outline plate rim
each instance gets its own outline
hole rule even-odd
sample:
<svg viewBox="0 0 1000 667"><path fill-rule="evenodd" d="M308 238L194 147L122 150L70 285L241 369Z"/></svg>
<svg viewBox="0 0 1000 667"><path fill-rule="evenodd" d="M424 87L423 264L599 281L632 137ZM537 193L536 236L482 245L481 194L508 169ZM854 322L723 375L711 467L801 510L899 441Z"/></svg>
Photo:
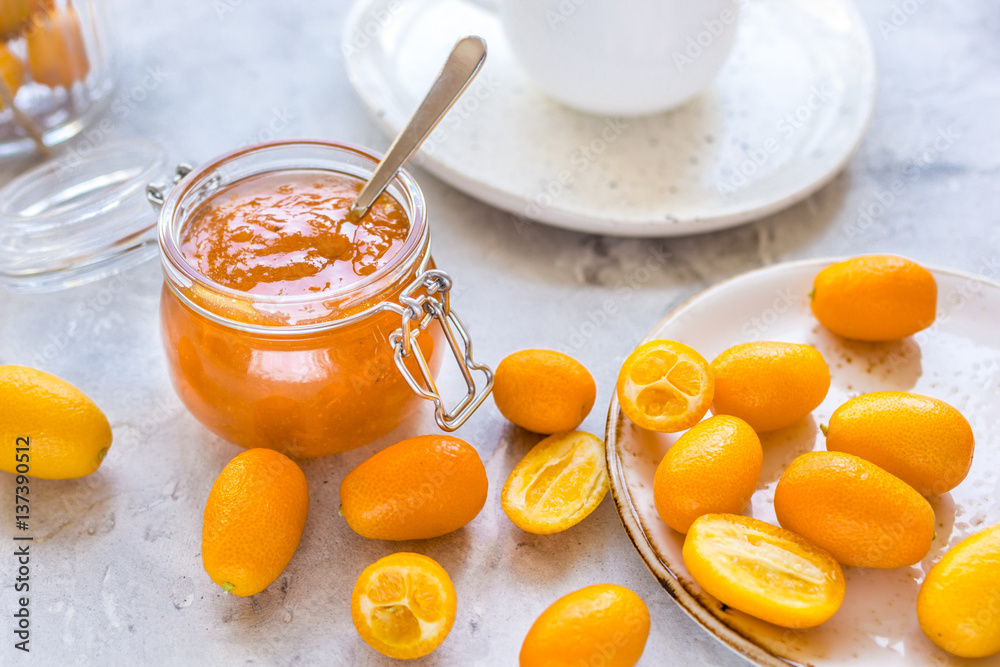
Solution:
<svg viewBox="0 0 1000 667"><path fill-rule="evenodd" d="M657 557L649 540L642 530L641 523L626 488L620 459L617 455L617 444L622 415L616 391L611 396L605 427L605 460L609 475L609 489L617 514L625 532L644 564L660 585L690 618L711 636L742 657L761 667L802 667L803 663L774 653L749 637L723 622L698 601ZM729 288L734 283L767 273L779 273L811 267L821 269L854 256L835 256L793 260L747 270L726 278L690 296L669 311L647 330L637 345L652 339L653 334L679 318L705 299ZM967 280L995 289L1000 290L1000 282L971 272L927 263L920 264L932 273Z"/></svg>
<svg viewBox="0 0 1000 667"><path fill-rule="evenodd" d="M523 209L531 201L452 168L437 158L422 151L413 156L414 163L467 195L519 218L577 232L640 238L686 236L703 234L730 228L761 219L790 207L808 198L834 180L856 153L871 124L877 100L878 84L878 66L871 34L854 0L836 0L847 13L863 45L862 54L868 65L865 75L863 96L864 110L858 114L860 120L851 141L843 146L842 154L828 166L826 170L807 186L761 205L709 217L674 218L623 222L615 217L595 217L551 207L543 209L540 215L528 218ZM389 123L385 110L373 96L375 88L364 84L357 64L362 56L342 51L347 77L353 89L376 122L390 138L399 131ZM356 0L347 15L341 37L341 44L347 43L373 6L393 2L437 2L441 0ZM465 3L482 7L476 0L457 0Z"/></svg>

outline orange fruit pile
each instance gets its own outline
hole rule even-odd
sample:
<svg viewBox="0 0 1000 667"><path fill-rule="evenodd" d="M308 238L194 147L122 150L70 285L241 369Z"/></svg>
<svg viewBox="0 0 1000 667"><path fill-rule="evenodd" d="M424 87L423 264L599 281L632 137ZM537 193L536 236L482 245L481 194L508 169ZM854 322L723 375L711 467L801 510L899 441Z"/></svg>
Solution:
<svg viewBox="0 0 1000 667"><path fill-rule="evenodd" d="M654 476L653 495L658 515L671 528L686 535L682 552L689 572L702 588L726 605L787 628L807 628L825 622L837 611L845 594L841 564L868 568L894 568L915 564L928 555L935 531L935 513L925 497L950 491L967 477L974 453L974 434L963 414L940 399L899 391L874 392L853 398L837 408L824 430L827 450L799 455L784 471L775 488L774 507L780 528L740 515L758 483L762 454L757 433L783 428L803 419L824 402L832 380L823 356L811 346L773 341L742 343L722 352L703 373L698 352L674 341L655 341L639 346L622 365L617 386L622 412L640 428L663 432L686 430L661 459ZM868 341L894 341L925 329L935 320L937 287L932 273L909 259L885 255L853 258L828 267L816 275L810 308L822 325L841 337ZM1000 610L1000 529L999 525L963 542L930 571L922 590L917 612L924 632L942 648L962 657L978 657L1000 652L1000 625L980 622ZM711 404L714 417L701 422L703 400Z"/></svg>
<svg viewBox="0 0 1000 667"><path fill-rule="evenodd" d="M826 430L828 450L799 455L783 472L774 491L774 509L781 528L741 515L759 482L764 454L758 433L786 427L805 418L825 400L832 378L821 353L807 345L770 341L736 344L709 364L697 351L678 341L654 340L639 346L623 361L615 389L623 413L639 427L666 434L684 431L659 463L652 485L656 509L665 524L686 535L681 555L691 576L708 593L726 605L786 628L810 628L825 622L839 610L846 591L841 565L889 569L914 564L927 556L934 535L935 515L925 496L950 491L967 476L975 445L971 426L959 412L939 399L901 392L880 392L853 398L835 411ZM541 535L567 530L592 514L608 492L609 482L602 439L575 429L591 411L597 392L593 377L579 362L557 351L534 349L513 353L497 367L494 397L499 411L517 426L547 435L511 471L500 494L502 509L518 528ZM475 447L450 435L428 435L405 439L373 455L345 476L339 491L346 523L362 537L394 541L436 538L464 527L482 511L488 497L488 475ZM308 515L309 488L298 464L272 449L250 449L231 460L212 485L205 507L202 543L203 567L215 583L239 597L257 594L278 578L297 550ZM450 576L435 559L401 551L366 566L355 583L349 605L359 637L383 655L403 659L425 657L444 642L456 621L457 595ZM886 256L861 258L831 266L817 276L812 308L822 323L840 336L884 341L918 331L932 322L937 289L929 272L908 260ZM640 660L649 632L649 609L630 589L601 583L569 593L544 610L528 631L519 654L522 667L594 664L629 667ZM978 657L1000 652L1000 625L982 620L1000 598L1000 525L964 540L928 573L916 607L922 629L936 644L961 657ZM37 446L38 476L74 476L94 471L110 444L110 428L97 407L71 385L36 370L0 366L0 403L14 406L15 420L6 432L45 431ZM32 75L50 85L65 85L86 72L57 71L65 53ZM58 46L38 28L34 66L44 62ZM50 29L69 17L52 15Z"/></svg>
<svg viewBox="0 0 1000 667"><path fill-rule="evenodd" d="M50 87L68 87L86 78L90 68L83 32L79 19L71 4L59 9L52 0L3 0L0 4L0 42L10 42L23 39L26 56L23 61L4 44L0 43L0 83L14 99L25 80L26 72L35 83ZM0 110L6 103L0 98Z"/></svg>

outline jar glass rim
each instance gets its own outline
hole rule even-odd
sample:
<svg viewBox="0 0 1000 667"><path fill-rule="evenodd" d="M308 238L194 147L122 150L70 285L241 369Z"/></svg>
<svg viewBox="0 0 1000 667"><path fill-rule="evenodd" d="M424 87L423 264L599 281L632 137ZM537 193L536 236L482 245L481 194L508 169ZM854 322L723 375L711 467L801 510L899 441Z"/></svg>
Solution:
<svg viewBox="0 0 1000 667"><path fill-rule="evenodd" d="M214 281L191 265L180 250L176 236L187 220L180 207L183 199L199 186L204 185L219 168L249 156L287 149L331 149L330 158L336 160L337 154L363 162L362 174L352 171L346 162L342 171L330 166L323 167L282 165L274 168L261 168L254 173L271 173L286 170L319 168L367 179L382 157L369 149L347 142L305 139L294 139L261 143L222 154L191 171L172 188L164 201L160 214L158 230L161 256L169 285L171 268L192 283L208 289L221 296L263 305L286 306L306 306L350 297L378 285L387 277L414 262L419 250L428 243L425 201L421 190L412 177L404 170L399 171L388 186L402 194L405 200L400 202L409 217L410 228L402 247L388 262L369 275L349 284L320 292L300 295L262 295L231 288ZM239 321L199 306L199 310L228 325L255 330L267 331L324 329L338 324L337 318L317 323L268 326Z"/></svg>

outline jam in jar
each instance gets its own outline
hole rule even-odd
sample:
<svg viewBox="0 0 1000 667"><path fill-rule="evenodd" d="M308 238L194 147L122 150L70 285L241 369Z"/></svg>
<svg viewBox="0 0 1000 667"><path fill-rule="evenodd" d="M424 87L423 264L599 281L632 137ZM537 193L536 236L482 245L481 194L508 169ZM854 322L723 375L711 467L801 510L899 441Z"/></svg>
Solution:
<svg viewBox="0 0 1000 667"><path fill-rule="evenodd" d="M352 220L347 212L378 159L360 148L323 142L278 142L231 153L183 177L162 203L159 237L165 280L161 300L162 335L172 382L186 407L215 434L243 447L270 447L299 458L326 456L366 444L396 428L426 398L436 401L438 423L447 430L454 430L484 399L493 381L490 370L471 361L471 342L447 301L450 279L433 265L424 201L420 190L408 175L400 173L361 220ZM449 349L458 359L470 393L451 413L445 411L432 380ZM485 388L478 390L471 374L476 369L486 376Z"/></svg>

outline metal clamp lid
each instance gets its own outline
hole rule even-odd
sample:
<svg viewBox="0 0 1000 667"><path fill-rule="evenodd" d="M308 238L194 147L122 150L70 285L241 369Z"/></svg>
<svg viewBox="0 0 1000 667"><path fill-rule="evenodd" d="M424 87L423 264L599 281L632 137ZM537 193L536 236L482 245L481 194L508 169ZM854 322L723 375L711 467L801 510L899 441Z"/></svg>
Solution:
<svg viewBox="0 0 1000 667"><path fill-rule="evenodd" d="M145 192L146 198L158 214L162 208L169 190L172 186L177 184L193 170L192 166L186 163L180 163L176 167L169 186L157 183L151 183L147 184Z"/></svg>
<svg viewBox="0 0 1000 667"><path fill-rule="evenodd" d="M399 296L399 307L391 303L390 308L402 316L402 326L390 335L389 340L394 350L394 360L399 371L414 393L435 403L435 419L439 427L451 433L465 423L491 392L494 379L493 372L488 366L475 362L472 356L472 341L465 327L455 312L451 309L449 293L452 287L452 278L443 270L431 269L422 272ZM434 380L426 359L416 341L418 334L429 326L435 319L439 322L466 383L467 394L451 411L447 409ZM411 355L415 360L421 375L422 383L413 376L405 362ZM482 387L477 386L473 371L480 371L485 379ZM421 288L425 293L415 295Z"/></svg>

